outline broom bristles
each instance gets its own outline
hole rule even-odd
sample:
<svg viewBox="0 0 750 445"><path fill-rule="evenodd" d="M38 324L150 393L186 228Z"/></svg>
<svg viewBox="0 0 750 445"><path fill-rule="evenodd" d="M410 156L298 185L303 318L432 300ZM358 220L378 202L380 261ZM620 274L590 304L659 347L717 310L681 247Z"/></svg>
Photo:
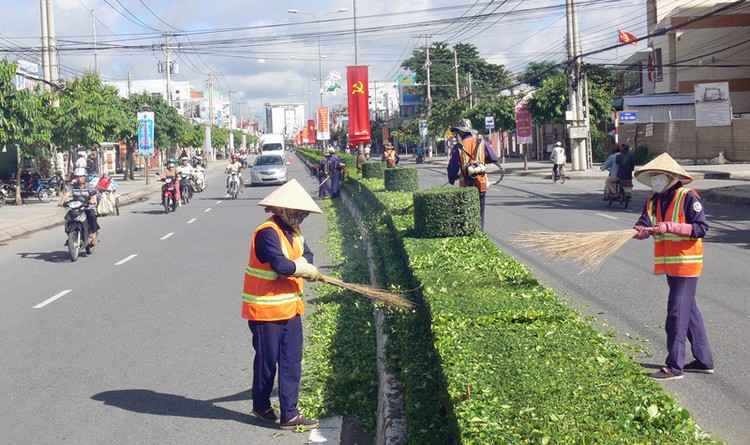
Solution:
<svg viewBox="0 0 750 445"><path fill-rule="evenodd" d="M367 297L375 301L381 302L391 307L398 308L405 308L409 309L414 307L414 303L400 295L377 288L370 285L350 283L345 282L328 276L322 275L319 281L358 293Z"/></svg>
<svg viewBox="0 0 750 445"><path fill-rule="evenodd" d="M555 260L571 261L583 267L581 273L600 268L608 258L637 233L636 229L627 229L623 230L598 232L521 232L514 234L514 239L517 244L535 250L545 252Z"/></svg>

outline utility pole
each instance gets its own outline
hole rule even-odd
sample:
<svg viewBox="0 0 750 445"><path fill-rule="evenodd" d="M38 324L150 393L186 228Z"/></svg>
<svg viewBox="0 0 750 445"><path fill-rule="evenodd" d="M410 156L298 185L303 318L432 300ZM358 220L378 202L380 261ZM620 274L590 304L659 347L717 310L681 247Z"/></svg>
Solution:
<svg viewBox="0 0 750 445"><path fill-rule="evenodd" d="M228 121L229 133L229 148L232 153L234 149L234 136L233 132L234 128L232 114L232 108L231 95L238 91L227 91L229 106L228 118L229 122Z"/></svg>
<svg viewBox="0 0 750 445"><path fill-rule="evenodd" d="M582 93L584 85L581 79L581 55L578 35L577 14L577 8L574 0L566 0L567 38L569 98L569 111L565 114L568 122L568 132L571 143L571 157L572 169L575 171L588 169L587 155L588 125L588 120L585 115Z"/></svg>
<svg viewBox="0 0 750 445"><path fill-rule="evenodd" d="M242 106L246 104L246 102L238 102L239 113L240 117L239 124L240 122L240 128L242 135L241 148L245 148L246 147L245 136L243 117Z"/></svg>
<svg viewBox="0 0 750 445"><path fill-rule="evenodd" d="M458 68L459 68L457 56L457 51L455 47L454 48L454 64L453 68L455 73L455 79L456 95L456 99L460 99L459 85L459 81Z"/></svg>
<svg viewBox="0 0 750 445"><path fill-rule="evenodd" d="M426 58L425 65L427 81L427 102L428 114L431 110L432 101L431 96L431 90L430 69L431 63L430 59L429 42L429 35L425 35L425 40Z"/></svg>
<svg viewBox="0 0 750 445"><path fill-rule="evenodd" d="M128 73L127 82L127 86L128 96L131 96L132 94L132 81L133 83L132 77L132 73L130 72Z"/></svg>
<svg viewBox="0 0 750 445"><path fill-rule="evenodd" d="M209 89L209 126L214 126L214 120L213 97L214 86L213 79L213 73L208 73L208 80L207 85Z"/></svg>
<svg viewBox="0 0 750 445"><path fill-rule="evenodd" d="M166 73L166 92L167 102L168 106L172 106L172 97L171 78L171 74L173 71L173 64L170 59L172 47L170 45L169 41L170 33L164 33L165 39L165 44L163 48L165 53L166 63L165 69Z"/></svg>
<svg viewBox="0 0 750 445"><path fill-rule="evenodd" d="M93 40L94 52L94 69L98 74L97 46L96 21L95 12L92 8L91 12L92 18Z"/></svg>
<svg viewBox="0 0 750 445"><path fill-rule="evenodd" d="M57 82L58 78L58 72L56 48L56 41L52 0L40 0L41 34L42 61L45 84L44 88L51 91L51 85Z"/></svg>
<svg viewBox="0 0 750 445"><path fill-rule="evenodd" d="M471 72L467 72L467 81L469 100L469 108L473 108L474 104L473 91L473 81L472 74Z"/></svg>
<svg viewBox="0 0 750 445"><path fill-rule="evenodd" d="M373 81L374 91L374 102L375 120L379 119L378 118L378 106L377 87L377 81L375 80Z"/></svg>
<svg viewBox="0 0 750 445"><path fill-rule="evenodd" d="M355 65L358 65L358 45L357 22L357 15L356 0L353 0L353 20L354 42L354 53Z"/></svg>

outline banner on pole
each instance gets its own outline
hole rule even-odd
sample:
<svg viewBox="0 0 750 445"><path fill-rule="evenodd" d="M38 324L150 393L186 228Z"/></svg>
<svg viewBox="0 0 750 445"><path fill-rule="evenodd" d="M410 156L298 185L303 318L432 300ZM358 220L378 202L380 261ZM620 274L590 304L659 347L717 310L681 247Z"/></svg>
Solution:
<svg viewBox="0 0 750 445"><path fill-rule="evenodd" d="M516 100L515 108L517 141L518 144L529 144L533 143L532 121L530 112L525 102L521 100Z"/></svg>
<svg viewBox="0 0 750 445"><path fill-rule="evenodd" d="M311 119L307 121L307 131L308 143L311 144L315 144L316 142L315 125L315 120Z"/></svg>
<svg viewBox="0 0 750 445"><path fill-rule="evenodd" d="M352 146L371 141L370 127L368 73L368 67L364 65L359 65L355 66L347 66L347 88L349 119L349 142Z"/></svg>
<svg viewBox="0 0 750 445"><path fill-rule="evenodd" d="M329 124L328 107L319 107L317 114L318 118L317 139L322 140L326 140L330 139Z"/></svg>
<svg viewBox="0 0 750 445"><path fill-rule="evenodd" d="M139 156L144 157L149 157L154 156L154 112L137 112L137 118L139 122L138 132Z"/></svg>

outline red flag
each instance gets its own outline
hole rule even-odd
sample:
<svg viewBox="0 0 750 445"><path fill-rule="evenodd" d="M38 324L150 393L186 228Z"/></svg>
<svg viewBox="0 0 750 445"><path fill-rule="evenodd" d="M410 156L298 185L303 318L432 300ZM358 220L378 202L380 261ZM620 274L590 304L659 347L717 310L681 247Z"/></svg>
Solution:
<svg viewBox="0 0 750 445"><path fill-rule="evenodd" d="M309 119L307 123L307 127L308 141L311 145L316 143L315 122L313 119Z"/></svg>
<svg viewBox="0 0 750 445"><path fill-rule="evenodd" d="M347 66L347 87L349 119L349 140L350 144L355 145L367 142L371 140L370 127L369 108L368 101L369 97L368 78L368 66Z"/></svg>
<svg viewBox="0 0 750 445"><path fill-rule="evenodd" d="M622 44L627 43L632 43L632 44L637 46L637 40L638 40L636 36L630 33L620 30L618 30L619 42L620 43Z"/></svg>

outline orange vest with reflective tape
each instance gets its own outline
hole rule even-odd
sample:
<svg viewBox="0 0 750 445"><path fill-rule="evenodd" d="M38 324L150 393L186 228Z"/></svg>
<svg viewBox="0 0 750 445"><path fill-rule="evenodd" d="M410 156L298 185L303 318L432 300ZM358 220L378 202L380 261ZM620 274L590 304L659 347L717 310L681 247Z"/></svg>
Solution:
<svg viewBox="0 0 750 445"><path fill-rule="evenodd" d="M386 150L384 153L386 162L389 167L392 167L396 165L396 154L395 150L391 149L392 150Z"/></svg>
<svg viewBox="0 0 750 445"><path fill-rule="evenodd" d="M461 163L459 171L460 178L459 185L465 188L470 181L467 182L467 174L466 170L469 164L475 161L482 163L486 162L484 156L485 155L484 146L477 146L477 138L471 137L459 142L464 149L459 149L461 157ZM473 186L477 187L480 193L486 192L487 188L487 178L486 174L480 174L473 177Z"/></svg>
<svg viewBox="0 0 750 445"><path fill-rule="evenodd" d="M699 276L702 270L703 262L703 249L702 240L698 238L684 237L674 234L669 233L654 237L654 274L665 274L678 277L692 277ZM698 196L694 189L680 188L675 193L665 215L665 221L687 223L683 210L683 204L687 193L693 193ZM661 203L651 195L647 204L647 214L651 220L651 224L655 225L662 220Z"/></svg>
<svg viewBox="0 0 750 445"><path fill-rule="evenodd" d="M249 261L245 273L243 292L242 317L249 320L258 321L268 321L287 320L304 313L304 306L302 298L303 279L298 277L290 277L278 275L271 267L269 263L263 263L257 258L255 248L255 240L259 231L266 228L271 228L276 231L281 245L281 250L288 259L293 260L303 255L304 238L298 228L294 230L293 240L291 244L281 229L271 217L258 227L253 234Z"/></svg>

